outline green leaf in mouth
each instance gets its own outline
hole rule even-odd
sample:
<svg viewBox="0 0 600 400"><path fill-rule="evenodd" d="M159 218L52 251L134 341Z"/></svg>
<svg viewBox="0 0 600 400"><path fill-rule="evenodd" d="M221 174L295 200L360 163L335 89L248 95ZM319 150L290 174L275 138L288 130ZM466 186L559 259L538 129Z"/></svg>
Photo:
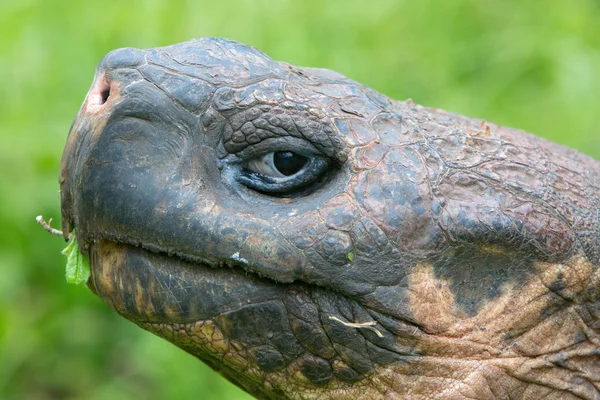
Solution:
<svg viewBox="0 0 600 400"><path fill-rule="evenodd" d="M74 230L69 237L69 242L66 248L61 252L67 257L66 270L66 279L68 283L77 284L84 283L88 280L90 273L88 258L80 252L75 232Z"/></svg>

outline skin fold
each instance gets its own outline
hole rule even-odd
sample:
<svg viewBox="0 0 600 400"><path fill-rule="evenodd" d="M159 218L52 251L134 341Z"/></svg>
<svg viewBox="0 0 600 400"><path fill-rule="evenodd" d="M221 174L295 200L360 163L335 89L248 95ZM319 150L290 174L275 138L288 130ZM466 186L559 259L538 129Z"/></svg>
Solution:
<svg viewBox="0 0 600 400"><path fill-rule="evenodd" d="M600 399L600 164L589 157L527 133L404 101L392 100L333 71L298 67L273 60L256 49L225 39L207 38L150 50L122 49L111 52L99 63L92 87L71 128L61 164L60 183L64 235L75 228L82 252L90 257L89 288L124 317L193 354L258 399ZM274 175L268 160L291 156L304 167L290 176Z"/></svg>

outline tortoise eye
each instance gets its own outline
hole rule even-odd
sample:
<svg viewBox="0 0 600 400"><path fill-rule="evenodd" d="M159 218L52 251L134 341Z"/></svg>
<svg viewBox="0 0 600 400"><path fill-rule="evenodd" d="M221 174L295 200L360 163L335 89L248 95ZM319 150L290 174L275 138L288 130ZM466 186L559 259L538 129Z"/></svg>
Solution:
<svg viewBox="0 0 600 400"><path fill-rule="evenodd" d="M330 166L331 162L329 158L322 156L306 156L290 151L277 151L267 153L261 156L248 160L240 176L240 181L245 185L250 188L266 194L275 194L281 196L285 196L290 195L307 188L318 181L319 179Z"/></svg>
<svg viewBox="0 0 600 400"><path fill-rule="evenodd" d="M276 152L270 152L261 157L248 161L248 169L261 174L275 178L283 178L293 176L304 168L308 162L308 158L290 151L280 151Z"/></svg>

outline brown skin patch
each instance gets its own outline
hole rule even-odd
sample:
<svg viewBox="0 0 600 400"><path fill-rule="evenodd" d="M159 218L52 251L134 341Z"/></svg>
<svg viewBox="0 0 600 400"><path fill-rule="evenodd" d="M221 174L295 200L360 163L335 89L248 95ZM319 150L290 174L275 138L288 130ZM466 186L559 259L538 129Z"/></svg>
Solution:
<svg viewBox="0 0 600 400"><path fill-rule="evenodd" d="M456 382L453 389L445 387L443 398L463 398L458 395L475 398L489 398L483 395L490 388L490 382L496 382L502 393L519 392L526 398L540 398L547 395L551 398L595 398L599 387L600 363L598 356L599 334L584 321L586 303L598 296L598 272L583 256L575 256L563 264L535 263L536 274L524 285L517 288L505 285L500 296L487 302L476 315L469 317L459 311L448 282L436 277L430 265L419 265L411 276L409 285L412 310L416 321L425 333L420 337L419 348L427 361L420 365L425 371L440 370L439 379L451 379L444 376L444 365L451 365L448 373ZM436 367L423 367L428 363L436 363ZM569 282L568 286L556 282Z"/></svg>

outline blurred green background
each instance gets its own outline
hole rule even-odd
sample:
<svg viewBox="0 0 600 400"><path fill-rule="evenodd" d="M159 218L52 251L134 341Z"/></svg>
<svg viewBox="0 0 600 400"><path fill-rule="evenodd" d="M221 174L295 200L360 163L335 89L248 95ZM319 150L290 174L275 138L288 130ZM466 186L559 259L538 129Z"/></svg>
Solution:
<svg viewBox="0 0 600 400"><path fill-rule="evenodd" d="M117 316L83 286L68 285L64 280L63 240L48 235L34 223L37 214L56 218L55 226L59 226L58 165L69 126L90 85L96 63L111 49L128 46L147 48L166 45L201 36L226 36L258 47L274 58L305 66L318 66L336 70L397 99L412 98L417 102L521 128L600 158L600 0L495 1L475 0L364 1L350 0L272 0L217 2L175 0L117 1L0 0L0 399L242 399L249 398L192 357Z"/></svg>

